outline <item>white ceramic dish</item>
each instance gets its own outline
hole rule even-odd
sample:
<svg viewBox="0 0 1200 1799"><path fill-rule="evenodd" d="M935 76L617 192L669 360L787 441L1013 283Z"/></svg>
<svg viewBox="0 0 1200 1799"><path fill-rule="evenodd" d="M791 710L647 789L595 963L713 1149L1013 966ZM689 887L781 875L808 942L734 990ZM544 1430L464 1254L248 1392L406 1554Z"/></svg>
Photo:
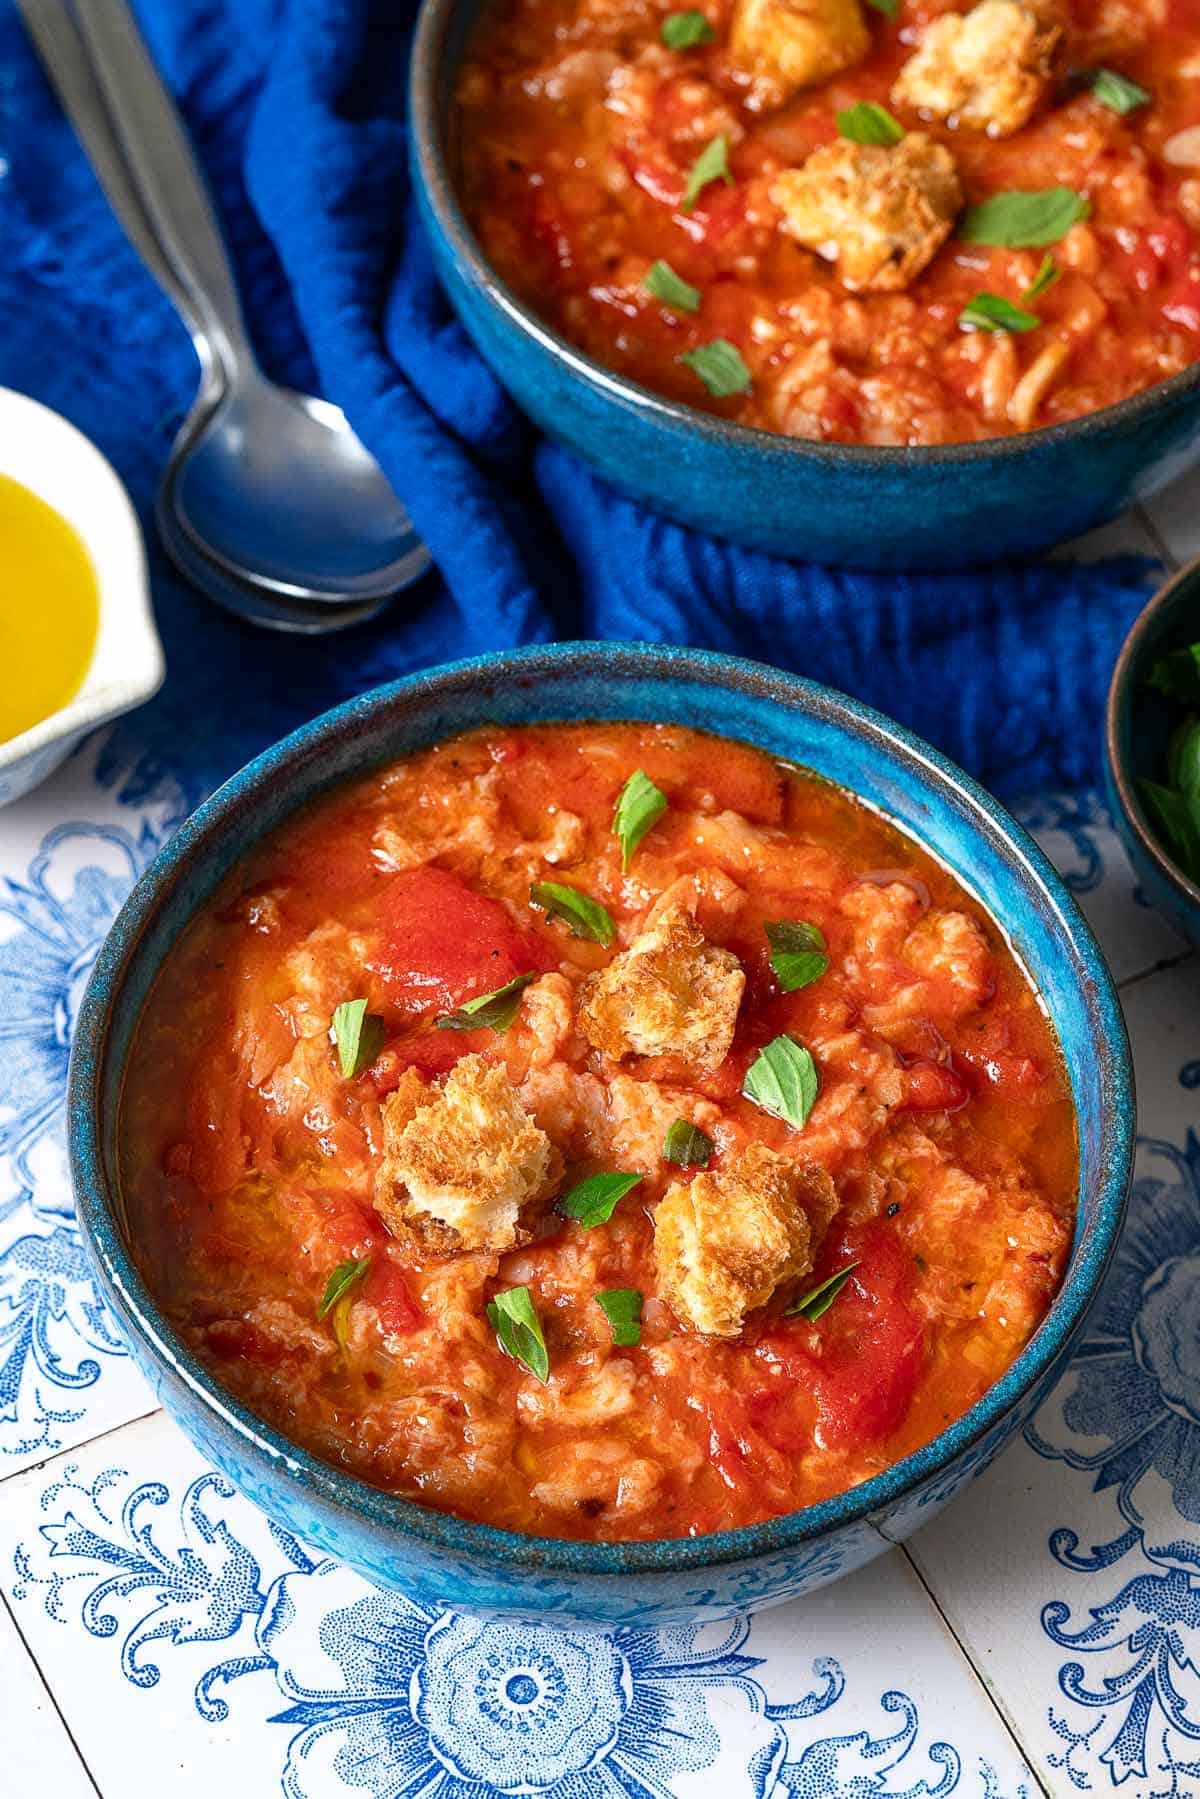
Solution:
<svg viewBox="0 0 1200 1799"><path fill-rule="evenodd" d="M152 612L142 535L128 496L112 467L91 442L65 419L27 396L0 387L0 474L21 483L57 511L78 533L94 565L99 591L99 623L93 656L78 692L64 707L0 746L0 806L9 803L44 779L69 754L88 731L150 699L162 683L166 667ZM38 604L38 595L29 595L27 603Z"/></svg>

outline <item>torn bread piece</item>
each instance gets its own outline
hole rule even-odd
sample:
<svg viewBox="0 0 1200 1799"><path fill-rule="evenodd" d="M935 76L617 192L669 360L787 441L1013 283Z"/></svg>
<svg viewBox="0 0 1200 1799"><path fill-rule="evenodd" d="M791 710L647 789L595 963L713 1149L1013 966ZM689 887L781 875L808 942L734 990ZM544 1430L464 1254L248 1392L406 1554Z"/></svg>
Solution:
<svg viewBox="0 0 1200 1799"><path fill-rule="evenodd" d="M923 116L985 132L996 138L1011 136L1030 119L1049 83L1052 54L1062 32L1056 12L1043 0L983 0L966 14L948 13L932 21L892 88L892 102L918 110Z"/></svg>
<svg viewBox="0 0 1200 1799"><path fill-rule="evenodd" d="M502 1063L490 1064L476 1054L461 1058L440 1087L427 1082L417 1071L409 1069L383 1107L384 1155L376 1176L375 1209L393 1237L431 1254L451 1254L466 1250L505 1251L528 1239L534 1219L561 1179L562 1159L546 1134L531 1120Z"/></svg>
<svg viewBox="0 0 1200 1799"><path fill-rule="evenodd" d="M851 291L901 291L924 269L949 236L964 199L954 159L945 147L920 133L910 133L892 148L841 140L817 149L799 169L784 171L773 180L769 195L783 213L782 230L835 266L840 281Z"/></svg>
<svg viewBox="0 0 1200 1799"><path fill-rule="evenodd" d="M803 88L828 80L865 58L871 41L860 0L736 0L729 30L729 57L735 69L750 80L746 103L754 111L779 106Z"/></svg>
<svg viewBox="0 0 1200 1799"><path fill-rule="evenodd" d="M627 1055L678 1054L697 1072L713 1072L729 1053L745 983L745 974L736 956L707 942L697 920L680 905L660 914L649 928L642 930L627 949L582 985L578 1026L591 1045L615 1061Z"/></svg>
<svg viewBox="0 0 1200 1799"><path fill-rule="evenodd" d="M759 1144L752 1144L718 1173L702 1172L669 1188L654 1214L655 1254L660 1294L679 1320L704 1335L731 1339L741 1334L747 1313L765 1304L779 1287L807 1275L839 1203L830 1175L817 1165L784 1157Z"/></svg>

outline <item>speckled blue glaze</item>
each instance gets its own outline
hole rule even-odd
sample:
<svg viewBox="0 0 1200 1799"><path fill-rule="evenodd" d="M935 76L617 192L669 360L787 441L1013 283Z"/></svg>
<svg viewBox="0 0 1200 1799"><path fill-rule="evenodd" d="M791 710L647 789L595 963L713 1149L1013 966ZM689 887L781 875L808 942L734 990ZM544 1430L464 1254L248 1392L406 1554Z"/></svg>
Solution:
<svg viewBox="0 0 1200 1799"><path fill-rule="evenodd" d="M942 448L881 448L805 442L732 424L665 399L612 373L565 341L518 300L487 264L456 200L447 150L450 101L463 46L483 0L423 0L411 65L409 111L413 179L441 281L478 350L537 426L589 461L613 486L688 525L784 556L857 568L934 570L1020 557L1090 529L1155 491L1200 455L1200 366L1086 419L1016 437Z"/></svg>
<svg viewBox="0 0 1200 1799"><path fill-rule="evenodd" d="M1100 952L1068 893L1034 845L994 801L937 753L871 710L809 682L730 657L653 646L568 643L456 664L379 689L318 719L251 763L187 820L134 890L99 957L78 1016L68 1095L70 1147L80 1221L99 1284L155 1393L209 1458L272 1516L385 1587L460 1607L614 1625L706 1620L792 1598L858 1566L927 1519L988 1461L1025 1419L1055 1373L1103 1273L1120 1226L1131 1169L1134 1108L1129 1052L1117 999ZM1006 926L1049 1006L1070 1070L1081 1143L1079 1228L1064 1286L1031 1345L981 1402L928 1447L851 1492L790 1516L706 1538L627 1544L578 1543L526 1537L458 1520L374 1489L298 1449L225 1392L162 1318L130 1254L116 1156L116 1111L131 1039L148 990L170 946L232 865L299 806L346 777L480 723L591 718L675 721L744 740L815 769L897 820L955 871Z"/></svg>
<svg viewBox="0 0 1200 1799"><path fill-rule="evenodd" d="M1163 781L1169 736L1182 715L1179 705L1145 686L1152 663L1164 653L1200 641L1200 560L1189 564L1156 592L1134 623L1115 666L1107 703L1105 743L1105 778L1111 814L1142 888L1153 905L1186 937L1200 945L1200 888L1175 865L1139 800L1136 783L1142 778Z"/></svg>

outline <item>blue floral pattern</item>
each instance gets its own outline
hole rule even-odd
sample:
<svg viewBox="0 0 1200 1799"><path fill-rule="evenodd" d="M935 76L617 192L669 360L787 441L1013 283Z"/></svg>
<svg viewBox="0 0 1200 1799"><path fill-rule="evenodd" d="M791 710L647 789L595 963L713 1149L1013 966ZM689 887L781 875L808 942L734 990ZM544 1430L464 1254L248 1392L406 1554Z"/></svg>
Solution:
<svg viewBox="0 0 1200 1799"><path fill-rule="evenodd" d="M553 1799L663 1799L675 1776L709 1770L739 1799L909 1799L1030 1799L1024 1785L1003 1794L994 1767L941 1741L921 1750L918 1708L902 1691L881 1695L882 1727L830 1732L829 1721L847 1692L844 1671L832 1657L817 1657L807 1689L782 1701L769 1696L750 1618L711 1627L578 1634L534 1621L526 1625L427 1609L373 1589L337 1562L314 1558L289 1534L257 1517L220 1474L203 1472L175 1499L167 1485L108 1468L89 1483L72 1466L40 1496L44 1520L15 1554L15 1597L115 1645L123 1678L144 1692L159 1686L167 1651L211 1644L211 1657L192 1694L200 1717L218 1723L229 1715L228 1691L247 1675L269 1675L283 1704L264 1719L287 1733L280 1751L282 1792L290 1799L420 1794L421 1799L478 1799L521 1794ZM720 1693L726 1730L718 1731L709 1703ZM730 1729L730 1697L739 1703L739 1721Z"/></svg>
<svg viewBox="0 0 1200 1799"><path fill-rule="evenodd" d="M130 886L152 858L159 843L146 826L136 838L122 827L73 823L49 831L24 880L0 880L0 918L7 926L0 947L0 1038L5 1052L0 1061L0 1155L10 1160L20 1185L10 1207L26 1196L42 1211L65 1217L71 1214L69 1181L45 1177L63 1170L60 1126L65 1097L66 1075L75 1015L100 944ZM53 1171L39 1155L47 1146L57 1160Z"/></svg>
<svg viewBox="0 0 1200 1799"><path fill-rule="evenodd" d="M1053 839L1056 853L1053 859L1067 886L1079 897L1098 889L1105 875L1105 861L1099 838L1112 832L1111 818L1103 795L1097 788L1070 793L1039 795L1015 811L1025 829L1042 840Z"/></svg>
<svg viewBox="0 0 1200 1799"><path fill-rule="evenodd" d="M1077 1726L1069 1715L1051 1711L1050 1725L1065 1747L1052 1760L1080 1791L1090 1787L1089 1759L1119 1785L1133 1777L1165 1776L1174 1795L1180 1779L1200 1776L1200 1543L1182 1527L1163 1526L1162 1487L1169 1489L1174 1517L1186 1526L1200 1521L1200 1140L1190 1131L1182 1150L1167 1141L1143 1140L1142 1156L1153 1170L1135 1183L1130 1219L1114 1264L1075 1356L1062 1403L1027 1427L1026 1439L1039 1454L1091 1475L1093 1491L1112 1495L1123 1527L1107 1541L1082 1550L1077 1532L1064 1527L1051 1534L1049 1552L1062 1569L1102 1576L1122 1564L1124 1581L1076 1622L1068 1603L1054 1599L1043 1608L1042 1628L1053 1643L1073 1653L1059 1671L1059 1685L1066 1698L1092 1714ZM1091 1674L1081 1657L1097 1658Z"/></svg>
<svg viewBox="0 0 1200 1799"><path fill-rule="evenodd" d="M66 1074L76 1012L99 946L128 890L155 854L162 836L143 813L134 829L122 823L63 823L48 831L23 878L0 877L0 1459L22 1457L59 1446L68 1427L83 1417L82 1395L100 1380L104 1365L125 1353L89 1279L75 1222L63 1132Z"/></svg>
<svg viewBox="0 0 1200 1799"><path fill-rule="evenodd" d="M101 1356L123 1356L124 1350L92 1286L77 1233L60 1223L47 1234L29 1233L16 1239L0 1260L0 1453L24 1456L57 1442L55 1432L81 1416L79 1408L63 1401L70 1394L93 1386L101 1376Z"/></svg>

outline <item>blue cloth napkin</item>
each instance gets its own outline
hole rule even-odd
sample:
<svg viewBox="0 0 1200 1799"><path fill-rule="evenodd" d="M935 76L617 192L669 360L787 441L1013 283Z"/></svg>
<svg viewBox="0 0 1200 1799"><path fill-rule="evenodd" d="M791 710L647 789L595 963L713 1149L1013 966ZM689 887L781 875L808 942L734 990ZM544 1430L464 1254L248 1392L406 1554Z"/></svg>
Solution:
<svg viewBox="0 0 1200 1799"><path fill-rule="evenodd" d="M153 493L174 432L194 393L197 366L187 337L123 238L25 40L10 0L0 0L0 380L57 407L98 442L126 481L148 532L157 611L171 673L162 695L119 728L113 755L146 782L170 772L197 797L282 731L352 692L437 660L553 637L632 638L703 645L781 664L850 692L913 726L1003 793L1088 782L1098 776L1100 703L1119 642L1144 594L1147 569L1132 561L1082 568L1054 564L912 578L836 573L731 547L661 520L616 494L523 420L466 339L435 282L408 188L403 88L415 0L140 0L138 14L160 68L179 98L220 206L254 338L268 373L339 401L404 498L438 566L380 619L338 638L288 641L240 627L175 577L153 536Z"/></svg>

